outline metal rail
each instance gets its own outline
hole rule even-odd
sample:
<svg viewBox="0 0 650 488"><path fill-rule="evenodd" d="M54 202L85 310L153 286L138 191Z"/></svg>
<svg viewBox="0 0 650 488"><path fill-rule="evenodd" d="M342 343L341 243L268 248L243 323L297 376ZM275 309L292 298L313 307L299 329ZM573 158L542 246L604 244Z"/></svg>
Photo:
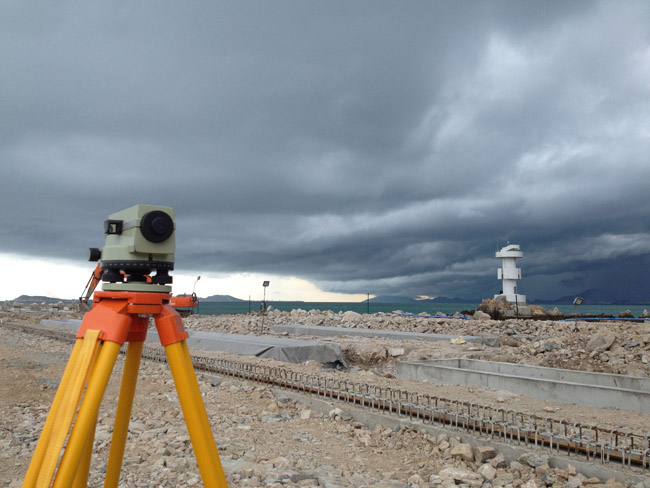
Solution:
<svg viewBox="0 0 650 488"><path fill-rule="evenodd" d="M548 448L550 452L565 452L568 456L579 455L586 459L604 463L614 461L630 466L639 466L650 470L650 435L645 432L641 434L619 429L608 429L569 420L546 417L464 401L430 395L402 389L295 371L289 368L261 365L248 362L199 356L194 353L192 361L196 370L244 379L347 403L359 407L420 421L425 424L438 424L478 435L507 442ZM7 327L46 336L53 339L74 342L74 334L64 331L57 331L16 324L2 324ZM144 346L142 358L163 363L167 361L164 351L160 347Z"/></svg>

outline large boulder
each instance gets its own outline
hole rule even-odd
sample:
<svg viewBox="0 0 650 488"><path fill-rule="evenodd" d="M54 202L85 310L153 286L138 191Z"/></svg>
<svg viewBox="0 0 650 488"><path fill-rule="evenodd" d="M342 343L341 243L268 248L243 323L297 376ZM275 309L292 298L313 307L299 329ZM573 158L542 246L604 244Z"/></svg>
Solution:
<svg viewBox="0 0 650 488"><path fill-rule="evenodd" d="M493 480L496 476L497 472L497 470L489 464L484 464L477 469L477 473L481 475L485 480L489 481Z"/></svg>
<svg viewBox="0 0 650 488"><path fill-rule="evenodd" d="M472 446L469 444L464 444L460 443L451 450L450 454L452 457L459 458L467 462L470 462L474 460L474 454Z"/></svg>
<svg viewBox="0 0 650 488"><path fill-rule="evenodd" d="M382 362L386 360L388 353L387 349L384 347L376 344L368 343L356 343L346 351L351 362L363 364L374 364Z"/></svg>
<svg viewBox="0 0 650 488"><path fill-rule="evenodd" d="M491 319L490 315L487 313L480 310L478 310L473 314L473 318L479 320L487 319Z"/></svg>
<svg viewBox="0 0 650 488"><path fill-rule="evenodd" d="M539 311L534 312L532 307L525 304L520 304L518 305L504 300L484 299L476 310L488 314L493 319L497 319L513 318L517 316L522 317L529 317L533 315L540 315Z"/></svg>
<svg viewBox="0 0 650 488"><path fill-rule="evenodd" d="M591 354L597 354L603 352L607 350L612 346L616 339L616 335L612 332L608 333L604 332L593 335L585 347L587 351Z"/></svg>
<svg viewBox="0 0 650 488"><path fill-rule="evenodd" d="M465 484L473 488L477 488L481 487L484 481L483 476L477 473L454 468L446 468L441 470L438 474L443 480L447 479L451 479L457 484Z"/></svg>
<svg viewBox="0 0 650 488"><path fill-rule="evenodd" d="M342 314L341 319L341 325L344 327L350 327L358 323L362 317L359 313L352 311L347 311Z"/></svg>
<svg viewBox="0 0 650 488"><path fill-rule="evenodd" d="M497 454L495 449L490 446L485 446L479 445L474 448L474 460L478 463L482 463L494 458Z"/></svg>

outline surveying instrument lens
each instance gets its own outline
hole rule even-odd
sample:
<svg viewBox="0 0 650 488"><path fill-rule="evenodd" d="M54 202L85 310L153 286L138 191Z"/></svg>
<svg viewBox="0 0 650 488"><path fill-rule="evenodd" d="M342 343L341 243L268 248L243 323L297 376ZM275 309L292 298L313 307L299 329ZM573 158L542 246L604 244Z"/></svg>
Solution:
<svg viewBox="0 0 650 488"><path fill-rule="evenodd" d="M170 216L166 213L161 211L153 211L144 215L141 221L140 229L144 237L151 242L158 243L165 241L171 236L174 230L174 223Z"/></svg>

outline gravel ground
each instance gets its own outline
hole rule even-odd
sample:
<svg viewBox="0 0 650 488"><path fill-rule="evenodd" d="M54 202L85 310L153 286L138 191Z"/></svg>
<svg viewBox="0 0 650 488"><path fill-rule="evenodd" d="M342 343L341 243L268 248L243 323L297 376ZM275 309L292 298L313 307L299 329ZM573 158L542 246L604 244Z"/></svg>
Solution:
<svg viewBox="0 0 650 488"><path fill-rule="evenodd" d="M540 488L545 486L571 488L592 484L598 487L604 480L590 479L571 469L548 468L543 457L506 463L496 452L477 452L477 447L464 444L450 430L449 435L436 437L411 429L369 429L335 410L322 414L267 387L229 379L200 376L199 381L229 486L425 487L466 485L472 487ZM647 354L647 324L627 324L608 348L593 355L584 346L603 329L592 329L593 324L572 325L545 323L540 326L524 323L468 324L417 319L393 324L390 317L372 317L386 328L418 330L427 327L436 332L466 334L479 327L507 340L514 337L520 344L501 348L481 348L468 344L434 343L414 346L398 341L374 341L370 339L338 339L353 367L349 372L324 372L316 364L290 365L291 369L316 370L321 374L346 375L356 380L400 385L409 389L453 397L468 397L482 404L516 403L518 410L532 410L588 422L642 429L650 427L650 417L632 413L529 400L518 395L484 389L401 382L389 376L395 358L388 353L392 349L405 349L403 356L494 355L498 350L513 349L511 357L534 363L549 361L547 355L565 349L581 357L578 349L585 349L585 356L577 364L599 365L592 361L619 357L612 345L639 341L632 349L621 346L626 368L637 366L644 372L643 354ZM71 349L71 345L15 331L0 326L0 486L19 487ZM202 485L168 366L142 362L120 486L146 487ZM89 486L101 486L109 444L123 358L119 359L100 410ZM184 320L188 328L243 333L252 332L262 318L255 316L225 316L208 318L192 317ZM314 313L300 312L293 316L277 313L264 318L265 322L297 323L297 314L312 318L316 325L329 325ZM521 354L541 341L542 345L556 337L563 347L540 353ZM1 320L25 321L36 325L42 316L23 317L5 316ZM348 315L347 325L361 327L362 320ZM611 479L606 483L610 488L625 486ZM637 487L650 488L650 476ZM332 318L332 325L341 326L341 322ZM375 346L381 353L367 352ZM274 365L273 360L255 360Z"/></svg>

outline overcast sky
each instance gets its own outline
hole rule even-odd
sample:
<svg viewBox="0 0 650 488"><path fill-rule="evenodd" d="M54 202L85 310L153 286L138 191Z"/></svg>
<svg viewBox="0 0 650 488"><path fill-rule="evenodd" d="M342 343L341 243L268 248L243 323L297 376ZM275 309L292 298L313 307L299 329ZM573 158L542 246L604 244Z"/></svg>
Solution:
<svg viewBox="0 0 650 488"><path fill-rule="evenodd" d="M495 251L508 242L521 244L523 278L518 289L531 300L556 298L594 287L650 303L650 3L646 1L489 1L353 2L290 1L172 2L38 2L1 0L0 5L0 250L3 266L0 299L10 299L27 290L76 297L93 265L85 261L86 248L103 246L103 222L109 214L138 203L175 207L177 226L176 276L209 276L220 282L202 280L198 295L261 293L260 277L275 277L272 285L295 283L268 296L277 299L343 297L331 293L485 298L499 292ZM56 272L32 275L34 266L59 265Z"/></svg>

